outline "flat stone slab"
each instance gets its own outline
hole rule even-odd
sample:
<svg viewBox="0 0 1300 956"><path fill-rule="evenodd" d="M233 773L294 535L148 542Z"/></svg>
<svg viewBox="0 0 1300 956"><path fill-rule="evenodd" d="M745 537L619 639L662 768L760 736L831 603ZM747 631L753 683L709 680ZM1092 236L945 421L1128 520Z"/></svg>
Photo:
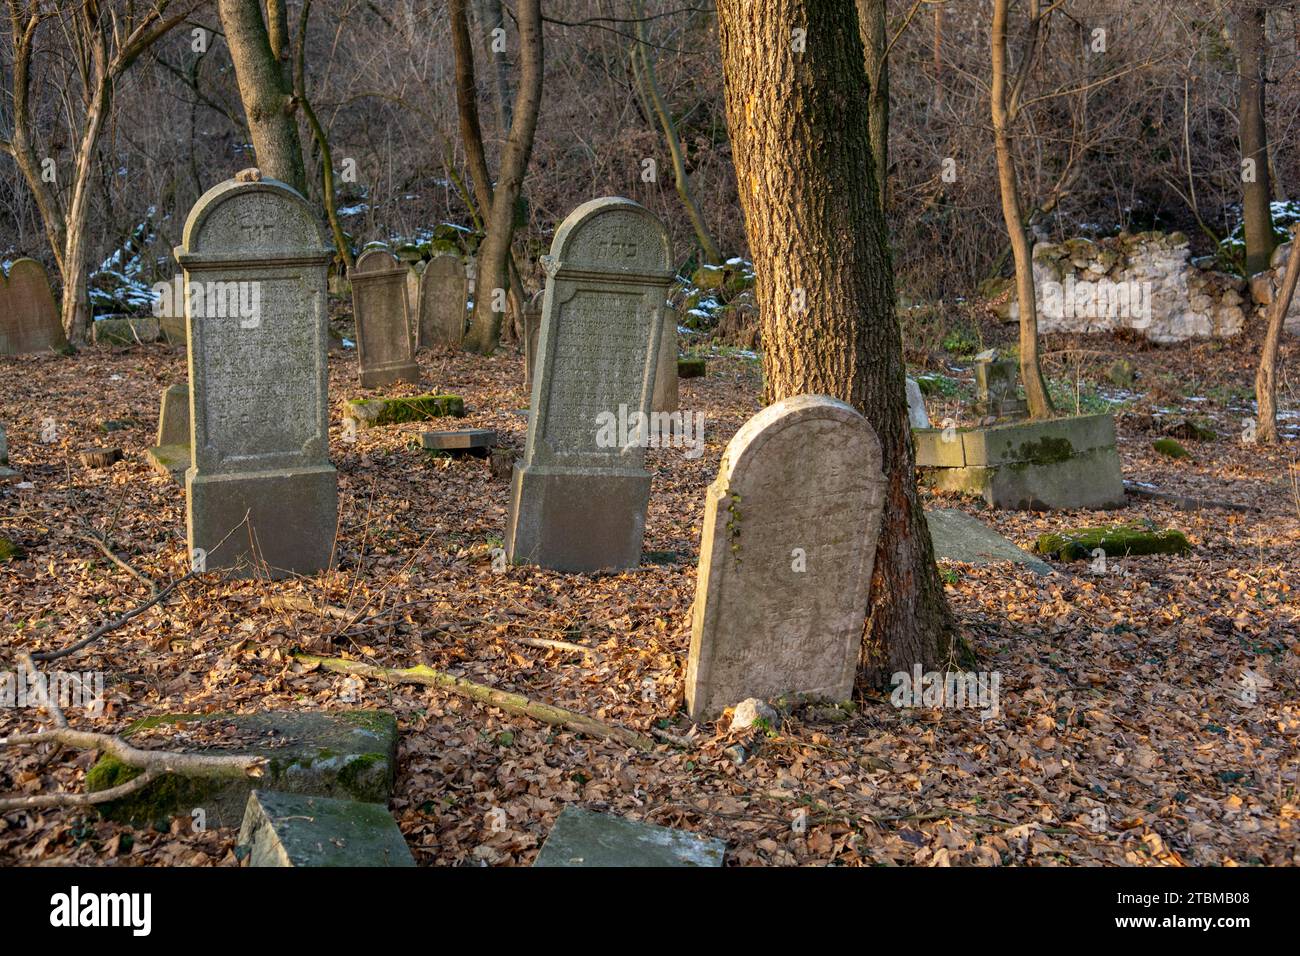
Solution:
<svg viewBox="0 0 1300 956"><path fill-rule="evenodd" d="M726 847L724 842L692 833L565 805L533 864L537 867L719 867L723 865Z"/></svg>
<svg viewBox="0 0 1300 956"><path fill-rule="evenodd" d="M255 790L249 793L238 842L250 850L249 867L415 867L415 862L400 830L384 805L324 797Z"/></svg>
<svg viewBox="0 0 1300 956"><path fill-rule="evenodd" d="M139 792L99 806L102 813L111 819L137 824L166 822L178 814L198 818L193 811L202 809L205 826L239 826L249 794L254 788L386 804L392 791L396 765L397 731L395 716L385 711L360 710L331 712L271 712L247 715L164 715L139 721L123 734L134 746L195 753L263 755L268 760L263 777L221 781L166 773ZM104 756L87 772L86 789L92 792L123 784L139 773L111 756Z"/></svg>
<svg viewBox="0 0 1300 956"><path fill-rule="evenodd" d="M463 430L422 432L420 436L421 446L426 450L450 452L478 452L485 455L496 445L497 435L495 431L490 429L467 429Z"/></svg>
<svg viewBox="0 0 1300 956"><path fill-rule="evenodd" d="M1050 565L1028 553L978 520L957 509L935 509L926 511L926 517L934 546L936 558L978 565L988 565L1003 562L1011 562L1025 566L1039 574L1050 574L1053 569Z"/></svg>
<svg viewBox="0 0 1300 956"><path fill-rule="evenodd" d="M407 397L381 397L365 399L352 399L347 402L345 417L355 422L355 428L369 428L431 420L444 417L465 417L464 400L459 396L447 394L443 395L423 395Z"/></svg>

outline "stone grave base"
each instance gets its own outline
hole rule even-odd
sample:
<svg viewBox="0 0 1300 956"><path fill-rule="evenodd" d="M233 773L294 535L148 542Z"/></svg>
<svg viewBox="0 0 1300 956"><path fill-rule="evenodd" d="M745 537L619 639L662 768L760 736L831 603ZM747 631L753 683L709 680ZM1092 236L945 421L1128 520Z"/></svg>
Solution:
<svg viewBox="0 0 1300 956"><path fill-rule="evenodd" d="M514 467L505 544L510 563L533 564L554 570L574 572L636 568L639 564L651 478L649 473L638 469L619 472L606 469L582 471L551 466L532 465Z"/></svg>
<svg viewBox="0 0 1300 956"><path fill-rule="evenodd" d="M414 362L380 368L371 368L359 373L361 388L375 388L401 382L418 384L420 380L420 369L418 364Z"/></svg>
<svg viewBox="0 0 1300 956"><path fill-rule="evenodd" d="M191 468L186 474L188 545L193 557L197 548L204 551L205 570L234 569L239 576L250 577L316 573L329 567L337 521L337 472L329 465L284 471L222 475L201 475ZM248 526L238 528L248 515Z"/></svg>
<svg viewBox="0 0 1300 956"><path fill-rule="evenodd" d="M126 739L137 746L201 753L261 755L269 758L262 778L215 778L166 773L139 791L98 807L110 819L136 824L165 823L178 814L189 819L195 809L202 809L205 826L239 826L253 787L385 804L391 796L396 769L397 725L392 713L370 710L327 712L271 712L256 714L163 715L139 721L125 732ZM139 773L111 756L102 756L86 774L86 790L93 793L126 783ZM145 729L166 727L166 732L145 742L133 738Z"/></svg>
<svg viewBox="0 0 1300 956"><path fill-rule="evenodd" d="M533 865L537 867L717 867L723 866L726 845L721 841L693 833L636 821L566 805L559 815Z"/></svg>
<svg viewBox="0 0 1300 956"><path fill-rule="evenodd" d="M421 432L420 437L420 446L426 450L446 453L452 455L468 455L486 458L496 443L497 436L495 431L490 429L467 429L452 431L439 431Z"/></svg>
<svg viewBox="0 0 1300 956"><path fill-rule="evenodd" d="M415 862L400 830L383 804L257 790L249 794L238 840L239 845L250 848L248 867L414 867Z"/></svg>
<svg viewBox="0 0 1300 956"><path fill-rule="evenodd" d="M164 445L148 447L145 451L146 457L155 471L183 486L185 482L185 474L191 463L190 445Z"/></svg>
<svg viewBox="0 0 1300 956"><path fill-rule="evenodd" d="M1015 510L1054 510L1115 508L1124 506L1125 499L1112 415L1096 414L955 430L946 441L942 429L914 429L917 457L923 480L936 490L958 492L981 496L993 507Z"/></svg>

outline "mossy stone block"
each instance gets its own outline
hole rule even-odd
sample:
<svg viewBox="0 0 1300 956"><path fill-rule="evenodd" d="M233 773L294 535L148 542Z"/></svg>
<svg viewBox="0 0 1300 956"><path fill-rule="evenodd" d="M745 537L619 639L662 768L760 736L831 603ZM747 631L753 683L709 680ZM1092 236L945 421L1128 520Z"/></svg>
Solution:
<svg viewBox="0 0 1300 956"><path fill-rule="evenodd" d="M397 727L394 715L384 711L361 710L330 712L271 712L247 715L163 715L140 720L123 734L134 746L200 753L258 755L268 759L262 778L215 779L168 772L135 794L98 806L102 814L111 819L139 825L166 822L176 815L191 816L201 808L206 826L239 826L249 794L254 788L386 804L391 795L396 767ZM102 756L86 774L86 791L94 792L119 786L140 773L111 756Z"/></svg>
<svg viewBox="0 0 1300 956"><path fill-rule="evenodd" d="M1175 459L1187 459L1192 457L1185 447L1179 442L1172 438L1165 437L1155 440L1152 444L1153 449L1160 454Z"/></svg>
<svg viewBox="0 0 1300 956"><path fill-rule="evenodd" d="M349 417L354 420L359 428L381 427L403 423L424 421L445 417L465 417L464 399L455 395L422 395L411 397L395 397L349 400L347 404Z"/></svg>
<svg viewBox="0 0 1300 956"><path fill-rule="evenodd" d="M699 377L705 377L707 369L706 360L702 358L679 358L677 363L679 379L683 379Z"/></svg>
<svg viewBox="0 0 1300 956"><path fill-rule="evenodd" d="M1039 554L1071 561L1090 559L1098 548L1109 557L1123 557L1131 555L1168 554L1187 554L1191 547L1184 533L1175 529L1157 529L1151 524L1123 524L1109 526L1084 528L1040 535L1033 548Z"/></svg>
<svg viewBox="0 0 1300 956"><path fill-rule="evenodd" d="M415 867L415 862L400 830L384 805L325 797L255 790L249 794L238 840L239 845L249 848L249 867Z"/></svg>

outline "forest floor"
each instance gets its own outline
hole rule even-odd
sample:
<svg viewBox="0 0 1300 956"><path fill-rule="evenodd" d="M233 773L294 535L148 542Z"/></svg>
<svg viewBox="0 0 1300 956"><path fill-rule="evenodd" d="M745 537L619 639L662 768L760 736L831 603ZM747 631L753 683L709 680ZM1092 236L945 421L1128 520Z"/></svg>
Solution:
<svg viewBox="0 0 1300 956"><path fill-rule="evenodd" d="M1164 349L1109 339L1050 339L1051 374L1095 400L1111 388L1100 370L1124 356L1137 374L1118 419L1125 477L1170 491L1238 502L1258 511L1188 510L1142 498L1120 513L997 513L969 501L928 502L966 509L1026 549L1041 531L1134 518L1182 529L1193 545L1189 556L1113 559L1104 575L1079 562L1042 577L1022 566L942 564L948 598L981 670L1001 673L1000 715L983 721L977 709L895 709L886 690L860 690L852 712L806 707L784 715L778 727L729 735L725 720L692 728L681 710L704 494L730 436L757 408L758 364L740 354L716 358L706 378L681 381L681 408L706 414L706 452L694 461L677 449L648 451L653 480L642 568L622 574L567 575L521 566L494 573L491 553L503 536L509 486L481 460L435 458L410 446L421 425L373 429L345 441L343 401L358 395L354 352L331 352L331 452L339 474L338 570L307 579L265 583L200 576L60 666L106 672L108 708L99 719L70 711L73 725L116 733L145 715L382 707L396 712L401 736L393 813L420 865L529 865L566 802L705 833L726 841L732 864L1227 864L1300 863L1300 607L1300 502L1295 441L1272 448L1239 440L1258 343L1205 343ZM79 537L94 528L141 574L165 583L186 572L184 493L148 466L142 451L155 440L159 391L186 378L184 351L159 345L0 360L11 460L33 488L0 487L0 534L18 541L27 556L0 566L1 670L15 668L14 651L60 648L148 598L148 588ZM237 865L235 829L130 829L78 808L0 814L0 864ZM639 730L666 729L690 746L660 742L651 754L577 735L430 689L363 681L355 702L345 702L345 677L294 662L293 649L401 667L420 663ZM423 383L390 392L452 391L465 397L470 415L455 426L495 428L505 443L522 450L527 423L519 357L422 353ZM91 755L0 749L0 795L81 790ZM1193 458L1171 461L1150 449L1161 408L1191 410L1219 426L1219 440L1185 442ZM300 595L363 615L357 625L266 604L271 595ZM120 444L126 459L107 470L82 467L79 446ZM38 713L0 710L0 735L38 728ZM545 637L583 646L589 653L532 647L518 637ZM970 363L930 357L965 390ZM956 410L956 395L931 397L936 420ZM129 417L139 424L105 436L99 423ZM44 419L57 421L57 440L40 442ZM725 751L739 742L748 754L740 765ZM1288 341L1284 359L1300 359L1300 345Z"/></svg>

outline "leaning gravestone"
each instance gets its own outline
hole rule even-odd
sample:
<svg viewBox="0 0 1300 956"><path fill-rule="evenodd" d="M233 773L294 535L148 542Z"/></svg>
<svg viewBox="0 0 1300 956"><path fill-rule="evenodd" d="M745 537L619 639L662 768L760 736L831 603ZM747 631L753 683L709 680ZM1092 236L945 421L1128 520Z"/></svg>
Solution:
<svg viewBox="0 0 1300 956"><path fill-rule="evenodd" d="M547 278L524 459L514 469L506 538L508 560L566 571L629 568L639 564L651 475L644 469L645 443L635 434L637 423L649 418L667 291L674 274L670 239L662 224L647 210L630 200L613 197L590 201L578 207L563 221L543 262Z"/></svg>
<svg viewBox="0 0 1300 956"><path fill-rule="evenodd" d="M337 479L328 457L326 272L333 250L324 243L312 207L292 188L278 181L242 182L230 180L207 191L191 210L176 257L185 271L191 418L191 465L186 474L188 542L198 569L235 568L250 575L262 567L273 575L316 572L330 565L337 515ZM254 305L247 310L209 309L187 291L199 282L239 290L240 300Z"/></svg>
<svg viewBox="0 0 1300 956"><path fill-rule="evenodd" d="M872 427L856 410L834 398L813 395L787 398L752 417L727 444L718 475L707 491L686 683L687 708L693 720L709 717L742 700L802 693L844 701L851 695L866 611L884 498L880 445Z"/></svg>
<svg viewBox="0 0 1300 956"><path fill-rule="evenodd" d="M162 393L156 446L146 449L146 454L151 463L159 473L171 477L183 486L185 472L189 465L191 456L190 443L189 389L187 384L178 384L169 387Z"/></svg>
<svg viewBox="0 0 1300 956"><path fill-rule="evenodd" d="M24 258L12 263L7 280L0 271L0 355L14 355L63 349L67 343L61 323L58 304L54 298L44 266L35 260Z"/></svg>
<svg viewBox="0 0 1300 956"><path fill-rule="evenodd" d="M407 268L385 249L373 249L361 254L350 274L358 348L360 384L364 387L377 387L401 381L418 383L420 372L414 358L414 337L406 291Z"/></svg>
<svg viewBox="0 0 1300 956"><path fill-rule="evenodd" d="M658 354L658 362L652 406L652 412L673 412L679 410L678 355L678 334L675 309L666 308L661 339Z"/></svg>
<svg viewBox="0 0 1300 956"><path fill-rule="evenodd" d="M418 300L419 340L421 347L444 345L459 347L464 337L466 314L467 280L464 266L459 257L452 255L439 255L432 259L421 276Z"/></svg>

